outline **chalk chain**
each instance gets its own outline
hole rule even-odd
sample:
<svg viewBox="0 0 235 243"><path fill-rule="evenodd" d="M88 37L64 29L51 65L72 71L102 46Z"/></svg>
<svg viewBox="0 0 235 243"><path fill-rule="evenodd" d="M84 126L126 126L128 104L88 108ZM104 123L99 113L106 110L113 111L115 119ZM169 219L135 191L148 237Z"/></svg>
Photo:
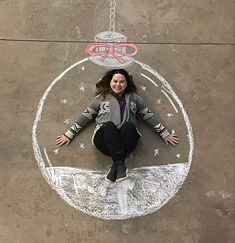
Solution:
<svg viewBox="0 0 235 243"><path fill-rule="evenodd" d="M112 37L114 32L115 32L115 21L116 5L116 1L114 0L110 0L110 22L109 33L109 37Z"/></svg>

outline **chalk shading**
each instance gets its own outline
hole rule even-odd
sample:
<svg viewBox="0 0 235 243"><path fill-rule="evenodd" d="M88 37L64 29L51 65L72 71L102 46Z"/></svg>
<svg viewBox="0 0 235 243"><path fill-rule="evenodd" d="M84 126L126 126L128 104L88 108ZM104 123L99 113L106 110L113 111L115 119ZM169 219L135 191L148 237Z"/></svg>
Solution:
<svg viewBox="0 0 235 243"><path fill-rule="evenodd" d="M132 207L132 205L127 205L129 204L128 199L128 193L129 189L131 191L133 188L135 184L136 183L130 180L126 180L121 183L118 183L116 187L117 187L117 195L118 201L122 215L124 215L128 214L129 207Z"/></svg>
<svg viewBox="0 0 235 243"><path fill-rule="evenodd" d="M91 43L87 46L86 51L89 56L89 60L94 63L109 69L118 68L125 68L131 65L138 50L136 43L131 43L127 42L127 37L120 33L114 31L113 30L111 36L109 31L104 31L106 32L101 32L96 34L94 40L95 38L95 43Z"/></svg>
<svg viewBox="0 0 235 243"><path fill-rule="evenodd" d="M104 180L107 171L97 171L85 169L68 167L48 167L45 171L49 184L67 203L76 208L89 215L104 219L124 219L141 216L154 212L168 202L171 197L179 190L188 173L189 168L187 163L177 163L173 164L158 166L150 166L132 169L128 172L129 177L125 180L117 183L111 183Z"/></svg>

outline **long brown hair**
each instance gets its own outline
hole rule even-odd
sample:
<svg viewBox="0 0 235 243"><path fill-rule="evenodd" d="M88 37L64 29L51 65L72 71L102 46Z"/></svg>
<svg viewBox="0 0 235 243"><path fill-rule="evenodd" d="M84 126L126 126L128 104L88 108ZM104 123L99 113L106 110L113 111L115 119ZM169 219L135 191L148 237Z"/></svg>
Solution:
<svg viewBox="0 0 235 243"><path fill-rule="evenodd" d="M110 83L115 73L116 74L120 74L126 77L127 85L125 92L126 93L134 92L137 93L137 89L135 83L134 83L132 75L128 74L128 73L126 70L122 69L114 69L106 72L102 79L98 82L96 84L97 92L96 90L96 95L101 95L104 99L108 94L112 94L112 91L110 87Z"/></svg>

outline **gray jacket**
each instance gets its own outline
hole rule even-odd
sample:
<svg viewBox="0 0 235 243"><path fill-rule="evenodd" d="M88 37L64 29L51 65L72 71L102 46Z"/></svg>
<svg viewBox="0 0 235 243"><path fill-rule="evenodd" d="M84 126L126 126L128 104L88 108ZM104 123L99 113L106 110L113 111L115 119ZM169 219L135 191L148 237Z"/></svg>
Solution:
<svg viewBox="0 0 235 243"><path fill-rule="evenodd" d="M65 134L68 138L73 139L73 137L83 129L91 120L95 119L96 123L96 127L95 132L106 122L111 121L119 128L121 127L124 122L128 121L133 123L137 128L137 121L136 116L137 114L153 128L157 132L164 138L169 135L169 133L166 128L162 125L160 121L148 108L145 104L142 98L135 93L126 93L125 96L126 105L122 121L121 120L120 107L118 101L115 97L110 94L105 99L99 95L95 97L90 104Z"/></svg>

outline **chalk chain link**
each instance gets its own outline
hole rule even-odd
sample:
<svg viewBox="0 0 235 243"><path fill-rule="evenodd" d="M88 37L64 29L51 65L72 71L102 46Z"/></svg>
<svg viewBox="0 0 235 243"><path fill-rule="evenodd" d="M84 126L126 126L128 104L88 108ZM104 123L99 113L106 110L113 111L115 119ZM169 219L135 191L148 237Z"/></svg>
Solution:
<svg viewBox="0 0 235 243"><path fill-rule="evenodd" d="M116 1L114 0L110 0L110 22L109 33L109 37L112 37L114 32L115 32L115 21L116 5Z"/></svg>

